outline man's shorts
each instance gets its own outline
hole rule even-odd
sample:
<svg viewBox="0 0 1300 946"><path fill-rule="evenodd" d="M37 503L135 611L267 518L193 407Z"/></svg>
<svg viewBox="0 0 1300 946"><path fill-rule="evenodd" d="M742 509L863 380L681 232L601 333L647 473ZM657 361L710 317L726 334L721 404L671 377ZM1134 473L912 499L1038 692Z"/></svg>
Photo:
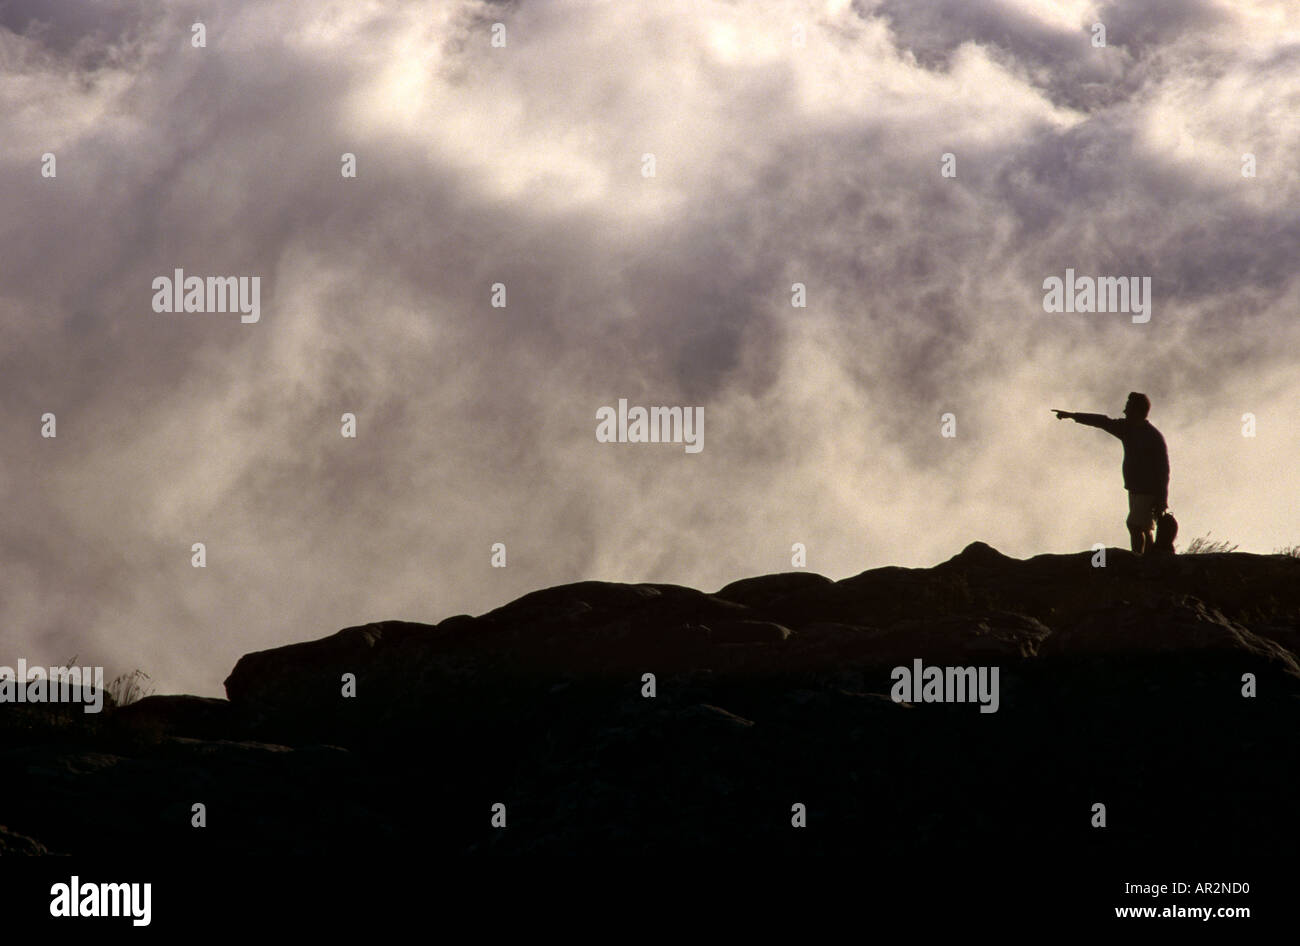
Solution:
<svg viewBox="0 0 1300 946"><path fill-rule="evenodd" d="M1151 494L1129 492L1129 512L1126 523L1129 530L1135 532L1146 532L1153 531L1156 526L1156 511L1157 497Z"/></svg>

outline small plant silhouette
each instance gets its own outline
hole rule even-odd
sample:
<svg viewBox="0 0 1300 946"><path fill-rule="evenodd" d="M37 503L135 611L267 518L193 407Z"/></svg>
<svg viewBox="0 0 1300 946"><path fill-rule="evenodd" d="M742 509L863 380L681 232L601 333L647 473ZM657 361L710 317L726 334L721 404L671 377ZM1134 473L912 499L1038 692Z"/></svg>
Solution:
<svg viewBox="0 0 1300 946"><path fill-rule="evenodd" d="M1277 554L1289 557L1300 558L1300 544L1296 544L1288 547L1282 547L1275 550L1274 554Z"/></svg>
<svg viewBox="0 0 1300 946"><path fill-rule="evenodd" d="M122 674L114 678L107 687L108 692L117 706L124 706L137 701L153 693L153 687L142 682L152 679L139 668L128 674Z"/></svg>
<svg viewBox="0 0 1300 946"><path fill-rule="evenodd" d="M1231 544L1224 540L1211 540L1209 531L1205 536L1193 538L1182 554L1212 554L1236 551L1238 544Z"/></svg>

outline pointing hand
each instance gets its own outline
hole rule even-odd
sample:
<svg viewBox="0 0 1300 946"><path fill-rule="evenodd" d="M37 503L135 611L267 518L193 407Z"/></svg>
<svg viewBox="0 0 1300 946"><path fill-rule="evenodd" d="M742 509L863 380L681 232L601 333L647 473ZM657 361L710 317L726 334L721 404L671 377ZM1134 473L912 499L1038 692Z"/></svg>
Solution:
<svg viewBox="0 0 1300 946"><path fill-rule="evenodd" d="M1073 414L1070 412L1062 410L1052 409L1055 412L1057 419L1065 419L1072 418Z"/></svg>

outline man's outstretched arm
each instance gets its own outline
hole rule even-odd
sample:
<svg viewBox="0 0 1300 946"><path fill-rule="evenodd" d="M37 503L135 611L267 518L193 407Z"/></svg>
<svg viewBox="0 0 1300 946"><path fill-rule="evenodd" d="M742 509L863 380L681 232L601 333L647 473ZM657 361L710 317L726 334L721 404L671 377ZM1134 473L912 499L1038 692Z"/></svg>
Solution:
<svg viewBox="0 0 1300 946"><path fill-rule="evenodd" d="M1072 419L1078 423L1102 429L1115 436L1120 437L1123 420L1113 419L1101 414L1083 413L1072 412L1053 409L1058 419Z"/></svg>

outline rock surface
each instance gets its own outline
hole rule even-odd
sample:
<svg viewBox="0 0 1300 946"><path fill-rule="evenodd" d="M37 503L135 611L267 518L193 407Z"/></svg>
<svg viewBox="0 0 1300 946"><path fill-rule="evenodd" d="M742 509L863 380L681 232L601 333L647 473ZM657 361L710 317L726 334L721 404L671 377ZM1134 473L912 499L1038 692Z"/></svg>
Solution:
<svg viewBox="0 0 1300 946"><path fill-rule="evenodd" d="M805 571L743 579L710 594L674 585L583 582L535 592L479 617L456 615L433 626L388 620L242 657L226 679L227 701L185 696L152 697L90 717L58 707L0 706L0 853L91 853L124 845L137 852L337 855L363 853L731 853L931 851L1059 856L1061 851L1135 856L1148 849L1229 855L1290 852L1297 838L1293 783L1300 726L1300 559L1239 553L1144 559L1111 548L1105 569L1091 567L1092 552L1017 560L977 542L933 569L878 568L838 582ZM975 704L894 702L892 667L923 664L999 668L999 711L981 714ZM1091 828L1091 805L1106 803L1111 826ZM808 829L791 828L791 805L806 805ZM507 828L492 827L492 804L507 805ZM205 805L207 828L191 827L195 803ZM1254 674L1257 697L1243 697L1243 674ZM346 674L355 675L355 698L343 697Z"/></svg>

